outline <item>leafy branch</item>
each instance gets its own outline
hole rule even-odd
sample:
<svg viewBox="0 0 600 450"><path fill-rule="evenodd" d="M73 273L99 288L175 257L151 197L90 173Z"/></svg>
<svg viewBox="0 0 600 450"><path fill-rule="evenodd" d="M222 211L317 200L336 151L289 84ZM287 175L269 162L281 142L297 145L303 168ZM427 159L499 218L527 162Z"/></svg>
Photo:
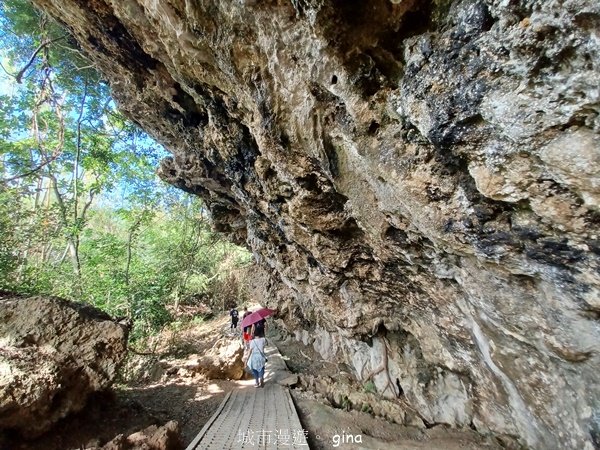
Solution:
<svg viewBox="0 0 600 450"><path fill-rule="evenodd" d="M39 53L41 51L48 46L53 43L61 40L66 38L68 35L64 35L57 38L43 41L35 50L28 61L20 71L19 71L15 77L16 81L20 84L25 73L33 63L36 57Z"/></svg>

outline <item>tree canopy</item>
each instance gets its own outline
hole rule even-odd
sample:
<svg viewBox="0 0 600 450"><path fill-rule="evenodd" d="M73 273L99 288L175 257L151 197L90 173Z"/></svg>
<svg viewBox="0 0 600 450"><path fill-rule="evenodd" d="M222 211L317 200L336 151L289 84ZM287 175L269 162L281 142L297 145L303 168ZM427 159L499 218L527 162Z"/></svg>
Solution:
<svg viewBox="0 0 600 450"><path fill-rule="evenodd" d="M0 106L0 289L33 294L53 294L93 304L112 314L132 318L136 325L134 337L141 337L174 319L178 309L184 302L217 301L224 307L245 295L238 287L231 289L232 274L250 262L249 252L223 241L212 232L201 201L162 183L155 174L155 166L167 151L119 112L110 96L109 86L82 53L68 33L48 17L23 0L6 0L0 7L0 60L2 64Z"/></svg>

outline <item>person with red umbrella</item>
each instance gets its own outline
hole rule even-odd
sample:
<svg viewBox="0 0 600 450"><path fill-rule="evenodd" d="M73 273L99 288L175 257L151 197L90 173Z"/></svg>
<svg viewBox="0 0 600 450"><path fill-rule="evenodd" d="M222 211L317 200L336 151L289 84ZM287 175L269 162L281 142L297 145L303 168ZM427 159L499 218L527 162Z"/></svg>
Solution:
<svg viewBox="0 0 600 450"><path fill-rule="evenodd" d="M264 387L264 375L267 359L264 353L264 348L266 344L266 340L264 336L265 326L265 318L276 312L267 308L263 308L246 316L242 321L242 328L252 325L252 339L249 345L249 352L247 360L247 366L251 369L255 379L255 387ZM263 326L258 325L261 321Z"/></svg>
<svg viewBox="0 0 600 450"><path fill-rule="evenodd" d="M252 338L249 345L249 351L247 363L253 374L255 379L255 387L264 387L264 381L265 367L267 360L264 351L266 344L266 338L257 336Z"/></svg>
<svg viewBox="0 0 600 450"><path fill-rule="evenodd" d="M277 311L267 308L262 308L258 310L253 312L248 315L244 314L241 326L243 329L249 326L252 326L252 330L251 334L254 338L254 336L264 337L266 329L266 323L265 319L273 314Z"/></svg>

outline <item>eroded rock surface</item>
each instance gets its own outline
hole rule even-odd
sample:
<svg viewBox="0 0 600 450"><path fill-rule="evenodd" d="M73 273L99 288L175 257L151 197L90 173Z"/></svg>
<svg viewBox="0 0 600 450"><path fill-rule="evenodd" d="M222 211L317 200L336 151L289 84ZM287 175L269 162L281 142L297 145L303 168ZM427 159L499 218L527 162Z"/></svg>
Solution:
<svg viewBox="0 0 600 450"><path fill-rule="evenodd" d="M265 298L282 311L288 328L311 340L323 357L352 365L356 377L373 380L381 394L392 399L402 394L427 422L471 427L539 449L572 448L591 450L600 443L598 352L600 305L598 217L600 196L599 135L600 4L595 0L377 0L358 2L335 0L210 1L142 0L34 0L39 5L67 26L111 84L121 108L174 154L161 165L160 174L166 181L204 198L217 229L250 247L265 271Z"/></svg>
<svg viewBox="0 0 600 450"><path fill-rule="evenodd" d="M22 298L0 295L0 428L18 429L24 436L34 437L49 429L54 423L69 413L79 411L84 407L89 394L109 387L116 377L118 368L126 354L127 332L126 327L112 321L109 316L96 309L57 298Z"/></svg>
<svg viewBox="0 0 600 450"><path fill-rule="evenodd" d="M153 425L128 436L122 434L117 436L102 447L93 447L88 450L180 450L184 448L181 441L178 423L174 421L170 421L161 427Z"/></svg>
<svg viewBox="0 0 600 450"><path fill-rule="evenodd" d="M244 375L244 363L242 359L244 351L240 339L236 339L226 336L217 340L213 347L200 356L196 355L190 356L182 368L184 370L201 373L210 379L221 379L240 380Z"/></svg>

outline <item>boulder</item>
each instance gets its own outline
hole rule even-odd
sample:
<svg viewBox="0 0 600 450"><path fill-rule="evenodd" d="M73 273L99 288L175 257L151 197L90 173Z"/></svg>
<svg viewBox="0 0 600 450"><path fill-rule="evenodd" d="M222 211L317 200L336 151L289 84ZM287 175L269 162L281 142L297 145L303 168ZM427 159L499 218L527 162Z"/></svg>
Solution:
<svg viewBox="0 0 600 450"><path fill-rule="evenodd" d="M179 426L176 421L170 421L164 425L159 427L155 425L150 426L142 430L125 437L122 433L116 437L102 447L93 447L86 450L134 450L138 449L149 450L179 450L183 448L181 440Z"/></svg>
<svg viewBox="0 0 600 450"><path fill-rule="evenodd" d="M239 380L244 376L243 347L239 340L233 340L227 337L222 337L203 355L190 357L184 366L187 371L193 371L203 373L208 379L228 379Z"/></svg>
<svg viewBox="0 0 600 450"><path fill-rule="evenodd" d="M30 437L34 437L46 431L57 421L68 414L82 409L90 393L105 389L113 383L119 367L125 356L128 331L126 326L116 323L107 315L92 307L53 297L38 297L22 298L5 294L0 297L0 428L16 429Z"/></svg>
<svg viewBox="0 0 600 450"><path fill-rule="evenodd" d="M299 383L299 378L297 374L293 374L279 381L280 385L293 388L294 387Z"/></svg>

